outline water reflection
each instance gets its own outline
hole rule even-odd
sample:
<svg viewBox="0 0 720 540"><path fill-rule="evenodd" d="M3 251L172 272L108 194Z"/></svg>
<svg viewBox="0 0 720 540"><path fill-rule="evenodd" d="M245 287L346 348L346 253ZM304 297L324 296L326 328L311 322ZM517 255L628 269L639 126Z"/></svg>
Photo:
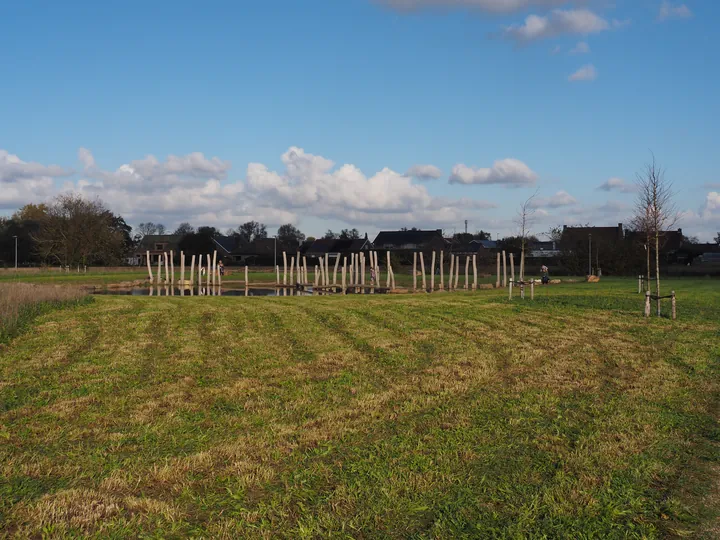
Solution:
<svg viewBox="0 0 720 540"><path fill-rule="evenodd" d="M336 291L326 290L315 290L311 287L301 290L293 288L278 287L238 289L217 287L186 287L153 286L149 287L125 289L109 289L92 291L94 295L150 296L232 296L257 297L264 296L281 297L296 296L310 296L343 295L342 291L339 286ZM367 287L347 289L347 294L383 294L384 292Z"/></svg>

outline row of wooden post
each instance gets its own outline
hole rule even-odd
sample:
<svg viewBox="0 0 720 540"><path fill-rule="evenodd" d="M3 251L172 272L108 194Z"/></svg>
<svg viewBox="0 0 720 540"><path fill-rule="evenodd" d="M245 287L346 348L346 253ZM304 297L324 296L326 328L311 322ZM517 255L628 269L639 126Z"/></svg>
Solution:
<svg viewBox="0 0 720 540"><path fill-rule="evenodd" d="M418 289L417 277L418 273L417 268L419 259L420 267L420 272L422 279L422 290L428 290L426 276L424 256L422 252L415 252L413 255L413 291ZM450 253L450 269L447 290L454 290L458 288L460 275L461 261L460 256ZM476 255L472 255L473 281L471 287L469 274L470 270L470 256L465 256L465 273L464 290L477 289L477 260ZM439 263L439 290L445 290L444 257L444 252L440 250ZM434 250L431 257L430 286L430 291L435 291L435 264L438 257Z"/></svg>
<svg viewBox="0 0 720 540"><path fill-rule="evenodd" d="M163 266L165 276L164 283L172 285L191 286L195 286L195 277L196 259L197 261L197 285L202 287L204 278L208 287L222 286L222 277L218 263L217 251L214 251L211 259L210 254L191 257L190 272L190 279L186 281L186 258L184 252L180 252L180 276L178 280L175 279L174 251L164 252L158 257L157 273L154 277L150 257L150 252L146 251L147 267L150 282L160 284L163 280ZM248 269L246 265L245 270L245 284L248 285ZM203 267L203 261L204 257L207 265ZM203 276L203 268L205 271L205 276Z"/></svg>
<svg viewBox="0 0 720 540"><path fill-rule="evenodd" d="M360 288L364 291L366 283L366 266L368 262L371 273L374 277L374 281L370 284L372 288L379 287L380 271L377 251L372 251L367 253L351 253L349 261L347 257L343 257L342 267L340 267L340 256L336 255L331 278L330 267L330 255L326 254L320 258L314 269L314 279L312 284L315 288L322 287L338 287L338 271L341 271L341 287L344 292L349 287ZM289 266L287 253L283 252L282 286L299 284L305 286L310 285L307 267L307 259L304 255L300 265L300 253L290 257ZM395 285L394 273L390 264L390 254L388 250L388 269L387 288L394 289ZM281 274L279 264L276 268L276 284L281 285Z"/></svg>

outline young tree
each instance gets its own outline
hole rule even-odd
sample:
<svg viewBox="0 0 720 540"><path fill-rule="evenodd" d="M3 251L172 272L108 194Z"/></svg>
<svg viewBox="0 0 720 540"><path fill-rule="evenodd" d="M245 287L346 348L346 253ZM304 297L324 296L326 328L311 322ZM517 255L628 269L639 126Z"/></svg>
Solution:
<svg viewBox="0 0 720 540"><path fill-rule="evenodd" d="M637 174L637 181L638 193L633 223L637 229L644 232L647 240L646 248L648 252L648 280L650 275L650 245L655 249L655 282L656 296L659 297L661 292L660 281L660 241L666 231L670 229L677 223L678 215L673 199L672 184L665 179L665 169L657 165L653 154L652 162L646 165L643 171ZM657 298L657 314L660 315L660 299Z"/></svg>
<svg viewBox="0 0 720 540"><path fill-rule="evenodd" d="M176 235L182 235L193 234L195 231L194 227L191 224L187 222L182 222L176 229L173 234Z"/></svg>
<svg viewBox="0 0 720 540"><path fill-rule="evenodd" d="M257 239L267 238L267 229L264 224L254 221L249 221L239 226L237 230L238 235L246 242L249 243Z"/></svg>
<svg viewBox="0 0 720 540"><path fill-rule="evenodd" d="M277 239L279 243L290 248L295 249L305 240L305 235L297 228L291 224L285 224L278 227Z"/></svg>
<svg viewBox="0 0 720 540"><path fill-rule="evenodd" d="M526 248L528 241L528 236L532 227L535 210L533 202L538 193L537 191L523 203L518 210L518 214L516 219L516 223L519 228L521 243L521 253L520 276L520 280L524 282L524 263Z"/></svg>

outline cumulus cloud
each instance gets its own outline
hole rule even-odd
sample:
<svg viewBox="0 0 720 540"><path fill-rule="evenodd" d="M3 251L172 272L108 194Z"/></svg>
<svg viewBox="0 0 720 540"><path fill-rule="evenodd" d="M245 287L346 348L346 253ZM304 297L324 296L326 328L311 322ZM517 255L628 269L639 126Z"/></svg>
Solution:
<svg viewBox="0 0 720 540"><path fill-rule="evenodd" d="M711 192L707 194L705 207L704 212L705 215L720 215L720 192Z"/></svg>
<svg viewBox="0 0 720 540"><path fill-rule="evenodd" d="M503 34L505 38L521 43L526 43L567 34L594 34L611 29L611 24L605 19L586 9L572 9L570 10L554 10L546 16L528 15L523 24L517 24L505 27Z"/></svg>
<svg viewBox="0 0 720 540"><path fill-rule="evenodd" d="M686 18L691 18L693 14L689 7L685 4L674 4L667 0L666 0L661 3L658 15L657 20L661 22L669 19Z"/></svg>
<svg viewBox="0 0 720 540"><path fill-rule="evenodd" d="M598 75L596 68L591 63L580 68L575 72L568 77L568 81L573 82L593 81L597 79Z"/></svg>
<svg viewBox="0 0 720 540"><path fill-rule="evenodd" d="M432 165L419 165L414 165L406 172L406 176L412 177L421 180L426 181L439 179L443 174L441 170L437 167Z"/></svg>
<svg viewBox="0 0 720 540"><path fill-rule="evenodd" d="M512 187L529 186L534 185L537 179L537 174L533 171L524 163L519 160L510 158L496 161L491 168L485 168L469 167L463 164L458 164L453 167L451 176L449 182L455 184L497 184Z"/></svg>
<svg viewBox="0 0 720 540"><path fill-rule="evenodd" d="M608 192L615 191L623 193L634 193L636 189L635 185L626 183L623 179L615 177L609 179L598 187L598 191L599 190Z"/></svg>
<svg viewBox="0 0 720 540"><path fill-rule="evenodd" d="M579 42L574 48L570 50L570 54L586 54L590 53L590 48L587 42Z"/></svg>
<svg viewBox="0 0 720 540"><path fill-rule="evenodd" d="M408 11L416 9L429 7L450 8L469 8L476 9L490 13L499 14L516 12L533 7L552 7L559 6L570 3L570 0L375 0L381 3L402 11Z"/></svg>
<svg viewBox="0 0 720 540"><path fill-rule="evenodd" d="M56 165L51 165L47 166L32 162L26 162L20 159L17 155L11 154L5 150L0 149L0 182L5 183L13 183L21 180L30 179L36 179L42 177L50 178L67 176L71 175L73 171Z"/></svg>
<svg viewBox="0 0 720 540"><path fill-rule="evenodd" d="M537 197L531 201L531 206L534 208L557 208L575 205L579 202L574 197L564 190L562 190L550 197Z"/></svg>

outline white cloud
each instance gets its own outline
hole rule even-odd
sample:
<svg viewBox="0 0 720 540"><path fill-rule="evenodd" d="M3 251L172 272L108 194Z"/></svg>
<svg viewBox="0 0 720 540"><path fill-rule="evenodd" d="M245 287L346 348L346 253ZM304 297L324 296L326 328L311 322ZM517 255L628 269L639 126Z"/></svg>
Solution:
<svg viewBox="0 0 720 540"><path fill-rule="evenodd" d="M472 8L491 13L509 13L516 12L536 6L541 7L551 7L558 6L570 3L570 0L376 0L379 2L400 10L406 11L421 8L431 7L450 8Z"/></svg>
<svg viewBox="0 0 720 540"><path fill-rule="evenodd" d="M505 38L522 43L526 43L567 34L579 34L588 35L608 30L612 27L609 22L591 11L586 9L574 9L569 10L554 10L546 16L532 15L527 16L523 24L517 24L505 27L503 34Z"/></svg>
<svg viewBox="0 0 720 540"><path fill-rule="evenodd" d="M574 48L570 50L570 54L586 54L590 53L590 48L587 42L579 42Z"/></svg>
<svg viewBox="0 0 720 540"><path fill-rule="evenodd" d="M613 191L624 193L635 193L636 189L635 185L626 183L623 179L615 177L609 179L598 187L599 190L608 192Z"/></svg>
<svg viewBox="0 0 720 540"><path fill-rule="evenodd" d="M674 4L666 0L661 3L657 19L659 21L664 21L669 19L682 18L690 18L694 15L686 4Z"/></svg>
<svg viewBox="0 0 720 540"><path fill-rule="evenodd" d="M720 215L720 193L716 192L711 192L707 194L705 207L704 214L708 216L717 214Z"/></svg>
<svg viewBox="0 0 720 540"><path fill-rule="evenodd" d="M531 203L532 208L557 208L575 205L579 202L574 197L564 190L562 190L550 197L536 197Z"/></svg>
<svg viewBox="0 0 720 540"><path fill-rule="evenodd" d="M537 179L537 174L530 169L527 165L519 160L510 158L494 162L492 168L483 168L469 167L463 164L458 164L453 167L451 176L449 182L460 184L498 184L510 187L529 186L534 185Z"/></svg>
<svg viewBox="0 0 720 540"><path fill-rule="evenodd" d="M432 165L425 165L417 164L419 165L414 165L406 172L406 176L417 178L419 180L435 180L440 178L443 174L441 170L437 167Z"/></svg>
<svg viewBox="0 0 720 540"><path fill-rule="evenodd" d="M35 179L41 177L45 177L50 178L68 176L72 174L72 170L61 167L57 165L51 165L47 166L36 163L23 161L17 155L11 154L5 150L0 149L0 182L5 183L12 183L26 179Z"/></svg>
<svg viewBox="0 0 720 540"><path fill-rule="evenodd" d="M598 73L596 69L591 63L580 68L575 72L568 77L569 82L588 81L593 81L597 79Z"/></svg>

